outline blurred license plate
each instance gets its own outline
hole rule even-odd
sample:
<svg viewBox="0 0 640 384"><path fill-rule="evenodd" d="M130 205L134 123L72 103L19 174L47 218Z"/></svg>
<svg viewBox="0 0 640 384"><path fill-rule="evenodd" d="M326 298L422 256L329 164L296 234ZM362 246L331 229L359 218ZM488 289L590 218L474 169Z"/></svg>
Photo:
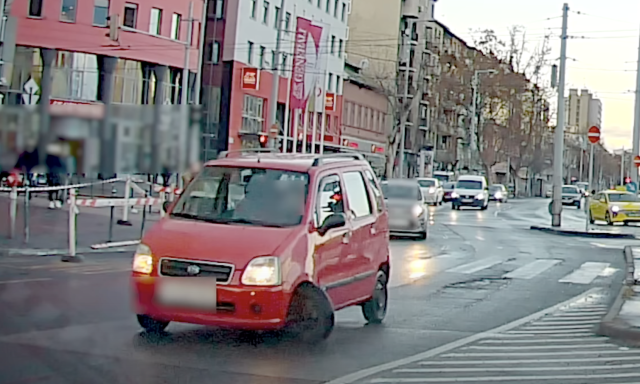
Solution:
<svg viewBox="0 0 640 384"><path fill-rule="evenodd" d="M626 215L632 217L636 217L640 216L640 212L630 212Z"/></svg>
<svg viewBox="0 0 640 384"><path fill-rule="evenodd" d="M473 199L462 199L462 202L465 203L469 203L473 202Z"/></svg>
<svg viewBox="0 0 640 384"><path fill-rule="evenodd" d="M409 223L408 220L396 219L390 221L390 226L395 227L407 227Z"/></svg>
<svg viewBox="0 0 640 384"><path fill-rule="evenodd" d="M156 287L156 295L159 302L166 305L185 307L191 307L215 310L217 306L217 298L216 283L214 279L207 279L193 277L189 278L162 278L158 279L159 282Z"/></svg>

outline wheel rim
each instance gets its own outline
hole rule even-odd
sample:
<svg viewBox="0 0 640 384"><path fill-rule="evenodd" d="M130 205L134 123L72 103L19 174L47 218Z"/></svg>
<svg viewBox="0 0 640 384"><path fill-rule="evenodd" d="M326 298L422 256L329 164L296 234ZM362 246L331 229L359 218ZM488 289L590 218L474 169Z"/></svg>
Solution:
<svg viewBox="0 0 640 384"><path fill-rule="evenodd" d="M605 219L607 223L611 223L610 213L609 215L608 211L605 216Z"/></svg>
<svg viewBox="0 0 640 384"><path fill-rule="evenodd" d="M388 296L386 287L384 283L378 280L376 284L376 288L374 292L374 298L376 306L376 310L379 315L386 312L387 302L387 296Z"/></svg>

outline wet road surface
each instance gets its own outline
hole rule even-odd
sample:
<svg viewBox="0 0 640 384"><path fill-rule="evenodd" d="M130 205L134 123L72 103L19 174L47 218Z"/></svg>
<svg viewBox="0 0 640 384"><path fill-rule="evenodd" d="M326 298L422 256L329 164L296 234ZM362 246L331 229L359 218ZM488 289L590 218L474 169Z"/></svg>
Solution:
<svg viewBox="0 0 640 384"><path fill-rule="evenodd" d="M513 201L500 205L492 204L488 211L465 210L454 211L447 205L431 209L431 223L428 240L424 241L396 239L391 242L392 266L389 314L383 326L367 326L358 307L338 312L336 330L325 343L311 347L273 336L231 332L172 323L167 336L155 338L141 333L130 310L128 272L131 254L113 254L90 256L84 264L62 264L56 258L16 257L0 259L0 356L0 383L201 383L232 384L243 383L278 384L319 383L335 380L365 369L372 369L456 342L528 316L593 289L598 289L600 305L608 305L610 290L617 287L622 279L622 243L558 237L529 230L525 216L539 209L544 200ZM369 378L356 378L360 381L402 378L407 376L384 370ZM423 374L408 378L427 377Z"/></svg>

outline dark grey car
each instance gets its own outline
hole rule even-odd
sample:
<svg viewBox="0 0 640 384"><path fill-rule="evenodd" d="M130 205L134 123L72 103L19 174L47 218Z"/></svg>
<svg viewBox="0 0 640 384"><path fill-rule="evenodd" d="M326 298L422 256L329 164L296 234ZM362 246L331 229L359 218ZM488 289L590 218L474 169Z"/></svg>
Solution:
<svg viewBox="0 0 640 384"><path fill-rule="evenodd" d="M583 197L583 193L578 187L571 185L566 185L562 187L562 205L569 205L574 206L579 209L581 208L581 202Z"/></svg>
<svg viewBox="0 0 640 384"><path fill-rule="evenodd" d="M397 236L414 236L418 239L427 239L427 219L428 213L425 205L425 201L420 187L416 180L394 179L385 181L381 184L389 215L389 226L390 234Z"/></svg>

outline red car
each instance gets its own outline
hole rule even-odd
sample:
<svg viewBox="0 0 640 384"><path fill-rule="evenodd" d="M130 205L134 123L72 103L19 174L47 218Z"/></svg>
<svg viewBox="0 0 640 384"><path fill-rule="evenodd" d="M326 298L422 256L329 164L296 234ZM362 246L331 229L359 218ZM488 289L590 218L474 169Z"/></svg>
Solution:
<svg viewBox="0 0 640 384"><path fill-rule="evenodd" d="M334 327L334 311L358 304L369 323L382 323L387 310L387 284L389 276L389 236L388 219L380 186L371 168L362 156L353 154L315 155L247 153L229 153L219 159L208 163L174 204L167 208L168 214L144 236L134 258L132 276L135 310L139 324L148 332L162 332L172 321L247 330L287 330L308 341L315 341L328 337Z"/></svg>

